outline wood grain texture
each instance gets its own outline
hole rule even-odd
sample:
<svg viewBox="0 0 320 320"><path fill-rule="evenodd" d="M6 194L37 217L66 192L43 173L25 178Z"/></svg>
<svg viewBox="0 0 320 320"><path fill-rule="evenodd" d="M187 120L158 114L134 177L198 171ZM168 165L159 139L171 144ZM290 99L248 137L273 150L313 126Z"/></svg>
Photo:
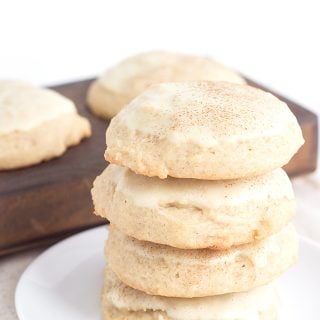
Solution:
<svg viewBox="0 0 320 320"><path fill-rule="evenodd" d="M87 110L85 100L86 92L91 80L77 82L54 87L55 90L71 99L76 103L79 113L90 120L93 133L92 137L83 141L77 146L70 148L62 157L31 167L17 170L0 172L0 255L6 254L38 245L51 243L62 237L86 228L105 223L105 221L91 214L93 210L90 193L93 180L107 165L103 157L105 146L105 132L108 122L95 117ZM286 101L297 117L302 129L306 143L292 160L285 168L290 175L295 175L311 171L316 168L317 141L317 117L311 112L292 102L280 96L282 100ZM250 82L253 86L262 87L255 83Z"/></svg>

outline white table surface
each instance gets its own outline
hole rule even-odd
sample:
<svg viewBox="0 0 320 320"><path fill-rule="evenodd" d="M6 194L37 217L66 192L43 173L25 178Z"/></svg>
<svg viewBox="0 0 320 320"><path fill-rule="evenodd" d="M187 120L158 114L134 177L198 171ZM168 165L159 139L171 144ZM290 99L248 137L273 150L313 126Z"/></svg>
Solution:
<svg viewBox="0 0 320 320"><path fill-rule="evenodd" d="M309 176L294 178L293 183L298 203L298 213L295 219L295 224L299 233L312 239L320 243L320 211L320 185L319 180L315 179L313 175L307 175ZM14 296L15 288L19 278L23 271L31 261L41 253L45 249L38 249L36 250L28 251L23 253L17 254L0 259L0 319L11 320L18 320L15 312L14 301Z"/></svg>

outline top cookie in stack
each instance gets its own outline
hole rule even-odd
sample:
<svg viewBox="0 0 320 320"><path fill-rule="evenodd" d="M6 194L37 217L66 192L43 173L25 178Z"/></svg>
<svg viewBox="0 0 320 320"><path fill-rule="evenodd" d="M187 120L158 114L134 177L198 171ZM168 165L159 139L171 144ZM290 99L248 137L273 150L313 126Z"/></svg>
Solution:
<svg viewBox="0 0 320 320"><path fill-rule="evenodd" d="M294 229L289 223L295 210L295 202L290 181L281 167L287 163L303 143L301 131L296 119L285 104L269 93L244 85L221 82L187 82L182 83L165 83L152 86L136 98L113 119L106 133L107 145L105 156L112 164L96 179L92 193L96 214L107 217L111 223L106 253L111 270L107 272L103 302L106 314L112 319L139 319L142 315L147 319L174 319L163 315L166 306L148 309L148 297L135 291L130 291L129 287L149 295L171 296L173 300L152 300L170 302L171 307L179 311L186 302L178 299L210 297L215 306L205 318L197 312L205 300L190 300L189 319L276 319L276 306L274 297L266 302L259 293L253 293L253 289L270 283L297 260L297 237ZM239 294L232 295L232 301L247 305L243 315L217 301L216 295L226 295L226 300L230 298L229 293L245 292L256 299L254 304ZM129 299L118 296L120 286L124 294L130 292ZM115 279L110 288L110 272ZM217 317L217 307L221 312Z"/></svg>
<svg viewBox="0 0 320 320"><path fill-rule="evenodd" d="M150 176L157 176L162 179L168 176L179 178L190 178L208 180L215 180L236 179L260 175L285 165L296 152L303 143L302 133L295 117L286 104L271 94L249 86L220 82L191 82L187 83L167 83L152 86L130 103L110 124L106 137L108 147L105 154L106 160L126 167L139 174Z"/></svg>

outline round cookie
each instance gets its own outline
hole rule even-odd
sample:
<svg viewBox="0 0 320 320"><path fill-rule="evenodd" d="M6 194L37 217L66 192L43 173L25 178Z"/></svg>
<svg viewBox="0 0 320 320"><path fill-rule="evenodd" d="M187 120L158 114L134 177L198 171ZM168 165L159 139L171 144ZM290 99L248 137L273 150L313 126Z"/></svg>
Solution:
<svg viewBox="0 0 320 320"><path fill-rule="evenodd" d="M32 165L59 156L64 153L67 147L78 144L82 138L89 137L91 134L90 124L88 120L78 115L73 102L52 90L39 88L27 83L16 81L6 81L4 80L0 82L0 169L5 170L18 168Z"/></svg>
<svg viewBox="0 0 320 320"><path fill-rule="evenodd" d="M233 179L253 176L263 174L286 164L304 142L297 120L286 104L271 94L249 86L223 82L187 82L185 83L165 83L152 86L135 99L112 120L106 134L107 149L105 155L107 161L127 167L139 174L149 176L187 178L210 180Z"/></svg>
<svg viewBox="0 0 320 320"><path fill-rule="evenodd" d="M259 320L276 320L279 307L279 298L275 286L271 284L253 289L247 292L239 293L234 293L216 296L189 299L185 298L176 298L146 295L146 293L129 287L122 283L108 267L105 273L105 280L102 298L102 310L106 320L134 320L138 319L151 320L213 320L250 320L254 319Z"/></svg>
<svg viewBox="0 0 320 320"><path fill-rule="evenodd" d="M207 249L185 250L138 240L125 235L111 225L105 252L109 266L122 282L133 288L143 291L148 294L172 297L181 297L186 298L210 296L236 292L248 291L253 288L269 283L297 261L298 241L294 227L290 225L285 227L278 233L255 243L234 247L224 251Z"/></svg>
<svg viewBox="0 0 320 320"><path fill-rule="evenodd" d="M124 60L108 70L90 86L87 97L88 104L93 113L102 118L110 118L114 116L128 103L152 84L163 82L171 82L205 80L216 81L226 81L238 83L245 83L244 79L234 71L211 59L197 56L159 51L153 51L140 54Z"/></svg>
<svg viewBox="0 0 320 320"><path fill-rule="evenodd" d="M128 169L116 165L110 164L100 176L96 178L92 192L94 206L96 214L106 218L123 233L138 239L185 249L208 248L223 249L261 239L279 231L283 227L288 224L295 212L295 203L293 191L289 178L281 168L261 176L236 180L227 180L217 181L190 179L178 179L169 177L165 179L153 178L135 174Z"/></svg>

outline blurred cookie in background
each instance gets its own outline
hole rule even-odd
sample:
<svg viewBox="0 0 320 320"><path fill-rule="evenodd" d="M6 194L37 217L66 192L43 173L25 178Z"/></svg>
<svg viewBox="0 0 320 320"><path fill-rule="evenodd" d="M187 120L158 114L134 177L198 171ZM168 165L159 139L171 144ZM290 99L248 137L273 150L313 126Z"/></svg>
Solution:
<svg viewBox="0 0 320 320"><path fill-rule="evenodd" d="M91 127L89 121L85 118L79 115L73 102L60 94L52 90L40 88L21 81L1 80L0 83L0 170L6 170L24 167L36 164L59 156L63 154L69 146L77 145L82 139L91 136Z"/></svg>
<svg viewBox="0 0 320 320"><path fill-rule="evenodd" d="M128 103L152 84L164 82L194 81L198 80L223 81L244 84L245 80L238 74L234 71L210 58L162 51L154 51L139 54L124 60L109 69L96 80L92 84L89 89L87 97L87 101L90 108L93 113L98 116L106 119L114 116Z"/></svg>

